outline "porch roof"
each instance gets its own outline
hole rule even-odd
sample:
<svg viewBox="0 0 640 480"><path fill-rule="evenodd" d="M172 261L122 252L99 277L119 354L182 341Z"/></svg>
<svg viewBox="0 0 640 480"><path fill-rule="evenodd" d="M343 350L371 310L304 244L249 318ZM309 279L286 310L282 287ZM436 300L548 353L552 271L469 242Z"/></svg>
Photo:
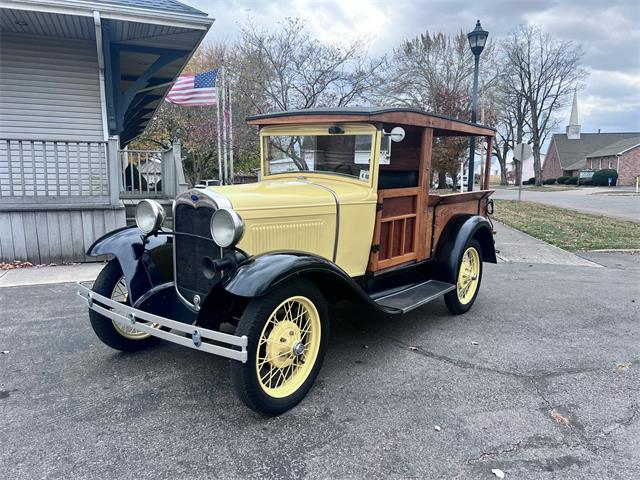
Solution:
<svg viewBox="0 0 640 480"><path fill-rule="evenodd" d="M170 89L171 83L183 69L214 21L203 12L174 0L103 0L97 1L75 0L0 0L0 32L13 33L91 41L97 42L99 70L104 71L108 134L120 136L121 144L125 145L142 132Z"/></svg>

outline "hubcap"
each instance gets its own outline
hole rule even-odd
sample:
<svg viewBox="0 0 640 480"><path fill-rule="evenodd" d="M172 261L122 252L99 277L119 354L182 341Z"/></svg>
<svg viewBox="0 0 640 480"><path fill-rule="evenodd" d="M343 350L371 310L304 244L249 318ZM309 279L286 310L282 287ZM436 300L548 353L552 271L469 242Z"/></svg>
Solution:
<svg viewBox="0 0 640 480"><path fill-rule="evenodd" d="M284 301L272 312L263 329L259 340L256 358L256 371L259 383L263 391L275 398L281 398L291 395L300 388L310 374L316 361L319 350L321 330L319 314L313 303L307 297L295 296Z"/></svg>

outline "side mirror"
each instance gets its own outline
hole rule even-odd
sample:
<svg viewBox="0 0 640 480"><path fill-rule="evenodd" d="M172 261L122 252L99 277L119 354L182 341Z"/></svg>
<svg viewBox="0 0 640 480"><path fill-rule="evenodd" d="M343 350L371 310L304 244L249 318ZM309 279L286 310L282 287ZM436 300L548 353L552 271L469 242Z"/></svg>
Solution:
<svg viewBox="0 0 640 480"><path fill-rule="evenodd" d="M385 132L383 129L383 135L388 138L386 151L382 149L381 155L380 164L385 165L390 164L391 147L392 142L398 142L402 141L405 137L405 130L401 127L395 127L389 132Z"/></svg>
<svg viewBox="0 0 640 480"><path fill-rule="evenodd" d="M397 143L398 142L402 141L405 137L405 130L401 127L394 127L389 134L390 140Z"/></svg>

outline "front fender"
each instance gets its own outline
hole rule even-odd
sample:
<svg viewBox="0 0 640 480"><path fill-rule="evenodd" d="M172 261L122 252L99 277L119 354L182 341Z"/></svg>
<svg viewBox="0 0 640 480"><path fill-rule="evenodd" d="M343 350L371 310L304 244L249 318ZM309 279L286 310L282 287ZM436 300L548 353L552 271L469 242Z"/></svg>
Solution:
<svg viewBox="0 0 640 480"><path fill-rule="evenodd" d="M315 255L302 252L272 252L249 258L237 267L233 274L222 283L222 288L227 292L235 296L251 298L263 295L283 282L297 278L304 278L310 280L323 294L326 298L339 299L348 299L358 302L362 302L378 310L388 313L395 313L380 307L347 273L334 263L326 259Z"/></svg>
<svg viewBox="0 0 640 480"><path fill-rule="evenodd" d="M457 280L457 273L458 261L470 239L475 237L481 245L483 261L491 263L497 263L491 223L485 218L479 215L455 217L448 222L440 237L436 250L437 265L435 270L439 280L455 284Z"/></svg>
<svg viewBox="0 0 640 480"><path fill-rule="evenodd" d="M147 237L135 226L121 228L108 233L94 242L87 251L87 256L114 255L118 261L127 282L130 300L132 305L143 295L155 286L171 280L173 276L172 265L172 237L166 231Z"/></svg>

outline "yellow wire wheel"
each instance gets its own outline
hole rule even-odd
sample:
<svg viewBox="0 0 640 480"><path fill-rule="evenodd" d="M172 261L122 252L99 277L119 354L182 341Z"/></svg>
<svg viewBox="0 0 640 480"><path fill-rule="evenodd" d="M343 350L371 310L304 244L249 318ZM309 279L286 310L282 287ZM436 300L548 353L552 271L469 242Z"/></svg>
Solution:
<svg viewBox="0 0 640 480"><path fill-rule="evenodd" d="M92 328L100 340L107 345L115 349L128 352L141 350L155 345L159 342L159 338L140 331L130 326L123 326L93 310L89 310L89 317ZM114 259L107 263L96 279L92 289L97 293L120 303L129 304L129 294L126 280L117 259ZM161 328L159 324L148 324L155 328Z"/></svg>
<svg viewBox="0 0 640 480"><path fill-rule="evenodd" d="M278 305L271 314L261 333L258 345L258 350L255 360L256 372L260 386L269 396L276 398L286 397L297 391L309 376L318 354L321 336L321 330L319 314L315 306L308 298L301 296L295 296L287 299Z"/></svg>
<svg viewBox="0 0 640 480"><path fill-rule="evenodd" d="M482 251L480 245L476 239L472 238L468 242L459 258L457 258L457 271L452 273L455 280L455 289L446 294L444 298L447 307L451 313L460 314L467 312L474 303L479 291L482 275Z"/></svg>
<svg viewBox="0 0 640 480"><path fill-rule="evenodd" d="M456 288L458 298L461 304L466 305L473 299L478 288L480 277L480 255L474 246L470 246L464 251L460 264Z"/></svg>
<svg viewBox="0 0 640 480"><path fill-rule="evenodd" d="M246 335L248 339L248 359L246 363L232 362L231 367L232 380L238 394L248 407L258 412L273 415L282 413L299 403L311 388L322 364L327 343L329 325L327 305L323 296L313 283L303 279L296 279L273 289L266 294L251 300L242 315L235 335Z"/></svg>

